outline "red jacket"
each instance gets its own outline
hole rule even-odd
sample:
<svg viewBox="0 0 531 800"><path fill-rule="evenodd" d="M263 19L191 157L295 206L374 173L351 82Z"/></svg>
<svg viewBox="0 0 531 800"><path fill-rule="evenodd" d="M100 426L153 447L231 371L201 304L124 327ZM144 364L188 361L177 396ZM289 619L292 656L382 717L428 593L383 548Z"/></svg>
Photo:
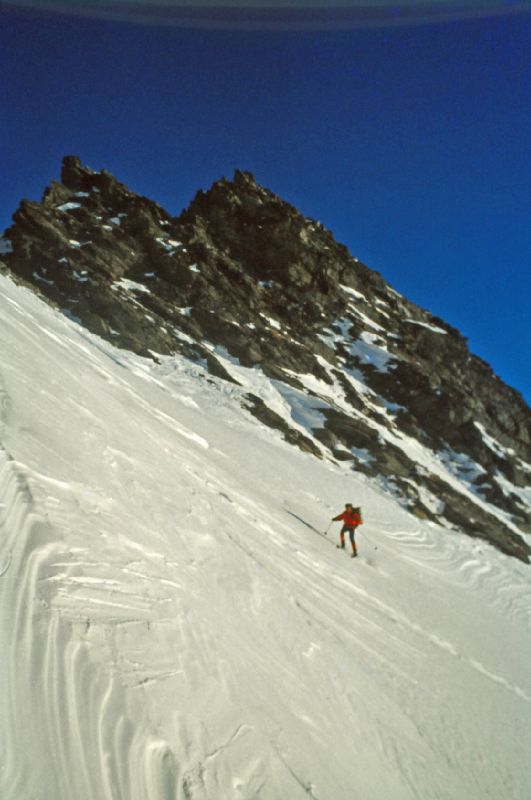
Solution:
<svg viewBox="0 0 531 800"><path fill-rule="evenodd" d="M362 524L362 521L360 513L356 511L348 512L350 511L346 511L333 518L335 521L343 520L346 527L351 528L355 528L361 524Z"/></svg>

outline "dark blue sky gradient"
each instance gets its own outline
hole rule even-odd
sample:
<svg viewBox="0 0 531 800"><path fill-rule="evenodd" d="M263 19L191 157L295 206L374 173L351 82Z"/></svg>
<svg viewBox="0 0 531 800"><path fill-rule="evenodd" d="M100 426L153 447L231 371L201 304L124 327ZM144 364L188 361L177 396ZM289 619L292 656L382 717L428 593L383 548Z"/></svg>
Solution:
<svg viewBox="0 0 531 800"><path fill-rule="evenodd" d="M197 190L238 168L251 170L260 182L323 223L363 261L378 271L399 291L460 329L469 338L471 349L490 363L497 374L531 399L530 337L531 17L525 14L431 25L322 32L243 32L182 30L4 9L0 14L0 48L2 67L0 146L3 158L0 228L6 228L21 197L39 198L47 182L58 177L62 155L73 153L95 169L106 168L134 190L156 200L175 214L187 205Z"/></svg>

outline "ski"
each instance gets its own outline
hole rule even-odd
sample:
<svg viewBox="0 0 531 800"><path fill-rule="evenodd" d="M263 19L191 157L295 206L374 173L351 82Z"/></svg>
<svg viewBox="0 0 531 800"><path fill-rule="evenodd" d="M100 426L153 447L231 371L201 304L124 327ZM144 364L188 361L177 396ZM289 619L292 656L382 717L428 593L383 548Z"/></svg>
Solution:
<svg viewBox="0 0 531 800"><path fill-rule="evenodd" d="M346 548L341 546L342 545L337 544L336 547L337 549L346 550ZM349 557L354 558L358 556L358 555L357 551L356 553L351 553Z"/></svg>

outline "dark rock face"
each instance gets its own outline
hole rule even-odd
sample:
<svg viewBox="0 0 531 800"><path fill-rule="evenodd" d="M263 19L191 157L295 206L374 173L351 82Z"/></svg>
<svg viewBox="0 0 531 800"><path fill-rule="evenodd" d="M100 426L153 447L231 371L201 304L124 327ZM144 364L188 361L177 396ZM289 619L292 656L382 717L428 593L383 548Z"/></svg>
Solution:
<svg viewBox="0 0 531 800"><path fill-rule="evenodd" d="M416 514L488 540L506 552L527 562L531 550L519 533L530 532L531 413L520 394L503 383L482 360L470 354L464 339L455 329L400 296L377 274L354 258L322 225L299 214L296 209L256 183L251 173L237 171L232 181L220 180L207 192L199 192L181 216L173 217L154 202L135 194L104 170L96 173L71 156L64 159L61 180L46 189L41 203L22 201L4 238L4 269L95 333L126 349L148 356L178 353L204 364L213 376L239 383L229 364L251 369L268 378L292 411L288 421L255 394L242 390L241 403L263 423L281 431L287 440L309 453L351 463L353 468L375 478ZM299 423L301 407L312 412L312 423Z"/></svg>

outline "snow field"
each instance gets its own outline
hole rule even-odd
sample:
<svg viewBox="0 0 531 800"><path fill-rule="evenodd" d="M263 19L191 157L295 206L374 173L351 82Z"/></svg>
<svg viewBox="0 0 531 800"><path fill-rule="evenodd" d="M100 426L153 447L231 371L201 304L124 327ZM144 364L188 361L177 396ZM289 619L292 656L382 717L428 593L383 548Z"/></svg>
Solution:
<svg viewBox="0 0 531 800"><path fill-rule="evenodd" d="M300 453L238 408L239 388L222 382L182 359L163 359L159 365L115 349L41 303L37 297L0 276L0 437L0 664L0 797L10 800L298 800L417 800L524 800L531 795L531 777L527 764L531 745L530 612L529 568L484 544L412 518L371 482L336 464ZM320 535L348 499L363 507L365 523L358 536L360 558L354 561L333 547L339 528L335 522L326 538Z"/></svg>

